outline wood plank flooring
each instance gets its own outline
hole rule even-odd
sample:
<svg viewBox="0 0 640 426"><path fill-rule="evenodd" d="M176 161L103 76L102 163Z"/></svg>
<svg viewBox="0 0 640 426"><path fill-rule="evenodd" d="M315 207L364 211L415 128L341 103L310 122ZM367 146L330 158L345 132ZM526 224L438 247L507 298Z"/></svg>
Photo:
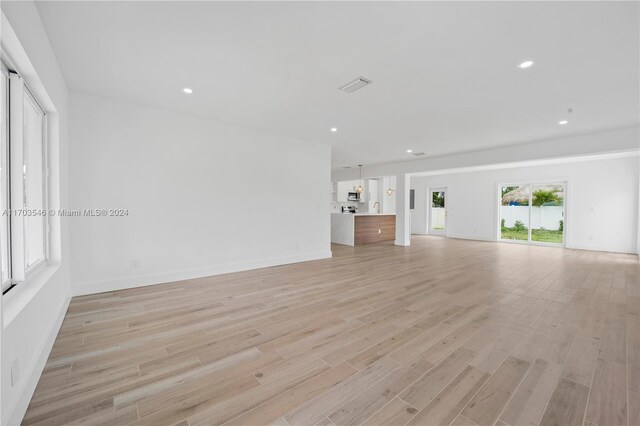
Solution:
<svg viewBox="0 0 640 426"><path fill-rule="evenodd" d="M331 259L73 298L23 424L194 425L502 425L544 425L631 426L640 424L640 269L637 256L510 244L467 241L433 237L414 237L409 248L385 243L351 247L334 245Z"/></svg>

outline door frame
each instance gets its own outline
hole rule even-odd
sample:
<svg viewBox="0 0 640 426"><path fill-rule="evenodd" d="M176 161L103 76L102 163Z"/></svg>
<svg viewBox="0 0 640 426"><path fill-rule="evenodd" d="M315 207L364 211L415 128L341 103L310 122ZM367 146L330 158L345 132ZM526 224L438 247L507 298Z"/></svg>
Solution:
<svg viewBox="0 0 640 426"><path fill-rule="evenodd" d="M436 187L431 187L427 188L427 235L442 236L447 236L447 215L449 203L449 192L447 186L440 186ZM433 192L445 192L445 225L443 230L433 230L431 226L432 220L432 213L431 208Z"/></svg>
<svg viewBox="0 0 640 426"><path fill-rule="evenodd" d="M570 229L571 223L569 212L570 212L570 192L571 180L567 177L560 177L553 179L529 179L497 182L495 189L495 201L494 205L495 211L495 233L496 241L506 243L517 244L534 245L566 248L569 244ZM519 240L501 239L501 187L506 186L532 185L559 184L564 185L563 238L562 244L533 241L531 239L531 210L529 210L529 229L528 233L529 237L527 241ZM531 192L529 202L531 207L533 194Z"/></svg>

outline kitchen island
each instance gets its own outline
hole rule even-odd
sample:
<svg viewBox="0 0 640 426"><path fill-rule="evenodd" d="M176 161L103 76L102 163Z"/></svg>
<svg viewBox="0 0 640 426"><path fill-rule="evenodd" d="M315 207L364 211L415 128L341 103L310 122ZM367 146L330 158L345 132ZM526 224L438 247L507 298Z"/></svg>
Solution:
<svg viewBox="0 0 640 426"><path fill-rule="evenodd" d="M339 213L333 213L331 216L331 239L332 243L347 245L351 246L370 243L395 240L396 214L360 213L351 214Z"/></svg>

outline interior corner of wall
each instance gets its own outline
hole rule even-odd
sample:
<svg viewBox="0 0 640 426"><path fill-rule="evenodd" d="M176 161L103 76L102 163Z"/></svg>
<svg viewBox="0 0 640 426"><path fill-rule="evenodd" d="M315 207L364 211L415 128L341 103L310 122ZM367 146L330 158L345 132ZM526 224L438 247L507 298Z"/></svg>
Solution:
<svg viewBox="0 0 640 426"><path fill-rule="evenodd" d="M42 342L38 357L28 370L28 376L22 381L22 385L17 393L17 397L12 407L5 412L0 420L3 425L17 425L21 424L34 393L58 334L61 327L70 303L71 297L66 297L64 300L56 318L48 331L45 340Z"/></svg>

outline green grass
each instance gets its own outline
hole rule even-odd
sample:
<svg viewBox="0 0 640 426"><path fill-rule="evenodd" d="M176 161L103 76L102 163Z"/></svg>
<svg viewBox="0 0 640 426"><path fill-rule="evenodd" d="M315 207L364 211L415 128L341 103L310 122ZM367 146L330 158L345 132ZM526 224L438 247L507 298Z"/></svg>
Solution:
<svg viewBox="0 0 640 426"><path fill-rule="evenodd" d="M532 241L541 242L562 244L563 232L558 230L532 229ZM527 229L517 230L514 228L501 228L501 238L505 239L528 241L528 233Z"/></svg>
<svg viewBox="0 0 640 426"><path fill-rule="evenodd" d="M532 239L533 241L553 243L562 244L563 238L563 231L554 230L550 230L532 229Z"/></svg>
<svg viewBox="0 0 640 426"><path fill-rule="evenodd" d="M528 232L526 229L522 230L517 230L514 228L506 228L506 227L501 229L501 239L518 240L524 240L524 241L528 240Z"/></svg>

